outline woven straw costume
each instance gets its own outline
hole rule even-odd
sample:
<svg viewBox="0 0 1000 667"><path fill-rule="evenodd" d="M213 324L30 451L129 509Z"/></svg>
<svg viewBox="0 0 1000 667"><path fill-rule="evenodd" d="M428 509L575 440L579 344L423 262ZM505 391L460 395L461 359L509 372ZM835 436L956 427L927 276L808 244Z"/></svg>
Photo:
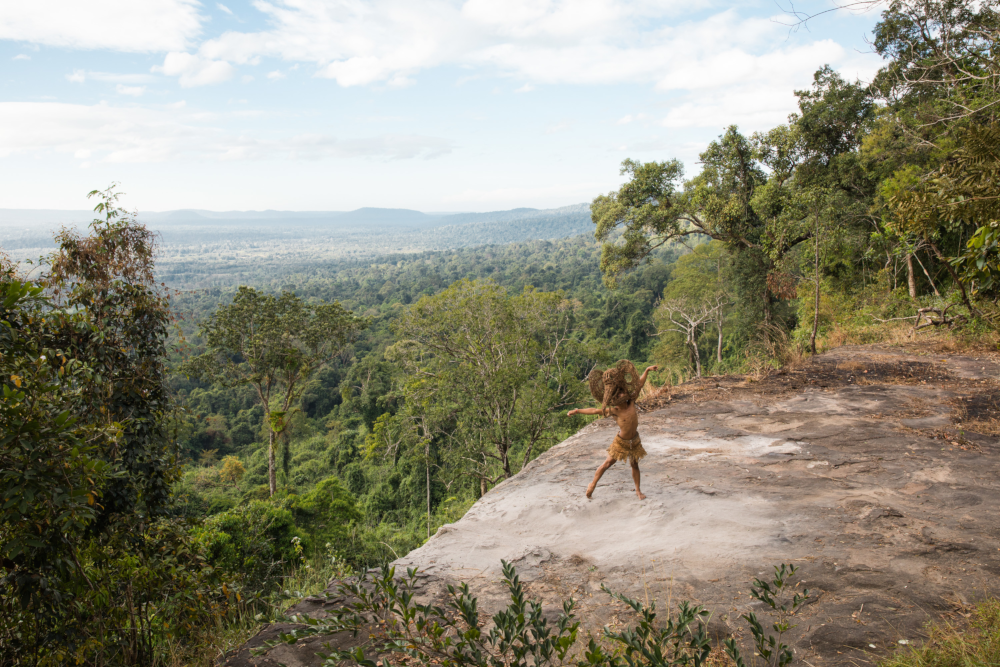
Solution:
<svg viewBox="0 0 1000 667"><path fill-rule="evenodd" d="M603 372L592 370L588 378L589 387L594 399L602 404L605 416L609 415L609 407L618 407L636 401L639 395L640 377L633 364L627 360L620 360L615 366ZM631 462L637 462L646 455L638 434L631 440L622 439L618 433L608 451L609 455L617 461L627 460Z"/></svg>

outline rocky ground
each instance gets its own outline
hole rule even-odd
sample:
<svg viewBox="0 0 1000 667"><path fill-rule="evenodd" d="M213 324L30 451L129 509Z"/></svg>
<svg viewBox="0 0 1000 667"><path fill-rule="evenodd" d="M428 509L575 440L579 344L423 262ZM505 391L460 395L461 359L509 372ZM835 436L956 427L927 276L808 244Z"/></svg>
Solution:
<svg viewBox="0 0 1000 667"><path fill-rule="evenodd" d="M1000 440L1000 360L993 356L935 353L924 347L847 346L819 356L799 367L754 380L746 377L708 378L684 384L645 402L639 430L648 455L641 464L644 502L636 498L627 466L609 469L590 501L583 493L616 430L611 420L598 420L538 458L516 476L494 488L457 523L445 526L423 546L397 561L397 567L419 567L421 596L440 599L448 582L467 581L488 612L504 603L499 560L513 561L534 596L556 609L562 599L575 597L585 629L630 623L635 617L601 590L601 584L664 608L686 599L713 610L712 633L749 637L740 614L762 607L748 595L751 580L769 575L774 564L791 563L800 568L797 580L812 592L789 638L799 665L870 665L903 642L920 640L923 623L943 617L959 619L976 599L1000 593ZM321 640L276 648L265 657L249 659L247 649L273 636L279 628L270 626L227 664L314 665ZM310 600L295 611L318 611L334 602Z"/></svg>

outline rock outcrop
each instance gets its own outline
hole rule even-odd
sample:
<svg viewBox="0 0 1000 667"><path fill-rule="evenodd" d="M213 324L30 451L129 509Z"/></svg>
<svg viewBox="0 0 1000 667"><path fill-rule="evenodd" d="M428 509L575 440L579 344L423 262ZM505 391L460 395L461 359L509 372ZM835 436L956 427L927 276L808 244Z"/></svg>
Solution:
<svg viewBox="0 0 1000 667"><path fill-rule="evenodd" d="M500 559L514 562L532 594L557 609L562 599L575 597L584 627L598 632L603 625L630 623L633 615L600 590L601 584L664 608L687 598L714 612L710 630L720 636L749 637L740 614L762 607L748 595L753 577L767 577L776 563L798 565L797 579L812 592L789 637L797 659L813 666L867 664L905 641L919 641L924 622L960 612L969 604L1000 589L1000 445L992 435L1000 401L1000 365L983 357L929 354L918 349L847 347L819 356L801 368L760 380L709 378L677 388L672 396L653 400L641 418L640 433L648 455L641 463L645 501L637 500L627 466L613 466L589 501L583 493L616 430L611 420L598 420L539 457L513 478L495 487L457 523L444 526L423 546L400 559L396 566L419 568L422 597L442 597L446 583L466 580L489 612L505 602L500 579ZM297 650L279 659L287 664L319 664Z"/></svg>

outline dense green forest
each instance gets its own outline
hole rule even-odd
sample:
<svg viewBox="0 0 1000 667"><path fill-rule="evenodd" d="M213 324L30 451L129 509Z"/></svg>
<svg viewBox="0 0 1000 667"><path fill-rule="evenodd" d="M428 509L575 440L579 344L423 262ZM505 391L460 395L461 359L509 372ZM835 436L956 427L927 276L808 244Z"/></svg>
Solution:
<svg viewBox="0 0 1000 667"><path fill-rule="evenodd" d="M398 349L400 318L422 298L438 299L454 322L463 309L450 301L449 287L467 280L480 287L497 287L503 302L534 289L571 306L574 321L572 334L577 344L571 406L582 400L582 378L594 365L623 357L648 360L657 341L652 315L670 278L674 258L687 250L681 245L657 253L657 261L629 275L615 291L604 288L599 269L600 246L590 237L575 237L557 241L539 241L445 252L384 257L377 263L318 264L310 270L276 277L257 288L268 293L292 293L307 302L340 304L368 320L366 326L310 379L302 391L296 412L279 443L279 487L286 492L301 492L330 477L340 478L356 499L368 526L380 536L375 543L358 544L353 558L373 563L393 553L402 553L418 545L427 535L427 459L409 442L394 454L391 466L376 442L393 429L406 432L394 418L406 411L408 365ZM229 388L177 372L171 377L174 394L184 411L175 426L179 445L190 463L178 488L185 512L198 518L234 508L246 495L267 485L266 438L263 409L250 387ZM451 439L457 435L446 427L429 449L431 528L457 517L480 494L502 478L500 468L469 471L461 459L468 453ZM231 301L236 290L221 288L178 294L172 306L181 317L177 332L191 349L200 351L205 344L197 326L221 305ZM578 429L579 424L547 408L546 428L534 455ZM216 477L225 456L237 456L247 473L236 483L223 483ZM517 441L513 449L523 458Z"/></svg>
<svg viewBox="0 0 1000 667"><path fill-rule="evenodd" d="M99 218L86 236L64 231L42 271L26 275L6 261L2 293L3 495L0 644L12 648L15 664L151 664L198 659L200 649L241 637L280 608L291 589L320 585L334 569L377 564L409 551L539 454L581 426L565 417L566 410L589 402L583 382L590 370L623 357L662 365L656 384L680 382L694 375L761 372L840 341L881 339L900 329L933 330L996 345L1000 150L1000 62L996 51L1000 22L995 2L888 2L872 42L886 64L872 83L852 82L821 66L788 123L749 136L730 126L701 153L700 171L686 179L679 161L622 163L623 187L593 199L591 235L524 241L538 230L504 231L505 220L468 223L494 225L490 244L446 250L418 244L401 254L309 256L309 248L295 248L293 261L245 261L238 270L218 251L155 265L155 237L117 206L114 189L97 193Z"/></svg>

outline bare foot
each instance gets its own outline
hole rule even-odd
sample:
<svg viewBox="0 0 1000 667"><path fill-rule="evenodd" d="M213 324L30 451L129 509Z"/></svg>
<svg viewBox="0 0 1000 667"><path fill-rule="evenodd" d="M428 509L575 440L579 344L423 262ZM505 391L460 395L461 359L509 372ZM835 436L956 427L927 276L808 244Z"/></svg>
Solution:
<svg viewBox="0 0 1000 667"><path fill-rule="evenodd" d="M591 499L593 491L595 490L596 486L596 482L592 482L588 487L586 491L586 498Z"/></svg>
<svg viewBox="0 0 1000 667"><path fill-rule="evenodd" d="M637 490L636 493L639 499L642 500L646 499L646 497L641 491ZM589 498L589 493L588 496Z"/></svg>

